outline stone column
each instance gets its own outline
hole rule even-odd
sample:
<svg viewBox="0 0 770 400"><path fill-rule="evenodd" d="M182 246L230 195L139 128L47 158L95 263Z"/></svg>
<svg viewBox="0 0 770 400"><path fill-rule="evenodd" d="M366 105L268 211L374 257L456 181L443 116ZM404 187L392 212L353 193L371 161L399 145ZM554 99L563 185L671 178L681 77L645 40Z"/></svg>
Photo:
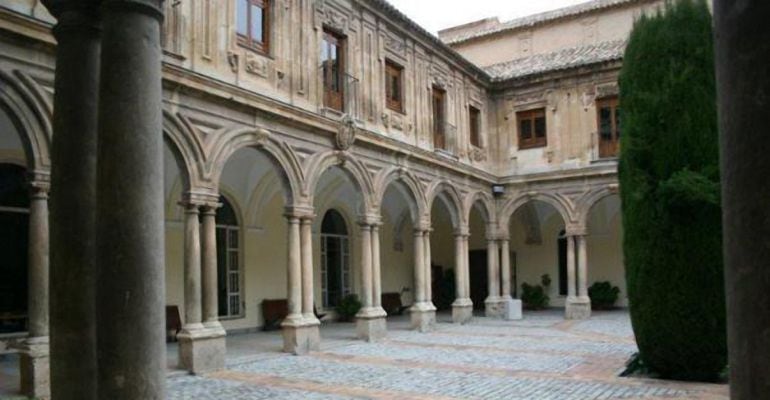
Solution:
<svg viewBox="0 0 770 400"><path fill-rule="evenodd" d="M426 255L425 248L426 242L425 237L427 229L423 228L416 228L414 232L415 284L414 283L416 295L415 302L410 309L410 315L413 328L421 332L426 332L432 330L435 325L435 308L427 299L426 287L427 283L426 269Z"/></svg>
<svg viewBox="0 0 770 400"><path fill-rule="evenodd" d="M499 251L496 239L491 236L487 238L487 258L488 290L488 296L485 300L485 315L488 317L498 317L502 315L500 308L500 280L498 259L499 255Z"/></svg>
<svg viewBox="0 0 770 400"><path fill-rule="evenodd" d="M216 238L216 209L220 206L215 201L203 206L200 213L196 204L186 204L185 219L185 306L187 318L183 330L178 334L180 368L196 374L224 369L226 352L226 333L218 319L218 266ZM202 234L198 233L202 227ZM188 298L189 292L192 298Z"/></svg>
<svg viewBox="0 0 770 400"><path fill-rule="evenodd" d="M466 263L465 248L465 243L467 240L467 229L458 229L455 233L455 270L456 298L452 305L452 318L454 323L466 323L472 318L473 304L469 297L469 293L466 289L466 281L468 278L468 267Z"/></svg>
<svg viewBox="0 0 770 400"><path fill-rule="evenodd" d="M424 242L424 246L425 261L424 265L425 269L425 299L427 304L435 310L432 300L432 262L431 249L430 234L431 230L425 230L423 237Z"/></svg>
<svg viewBox="0 0 770 400"><path fill-rule="evenodd" d="M185 208L184 213L184 228L185 232L184 241L184 298L185 302L184 306L185 316L184 331L191 331L203 328L202 320L201 299L201 248L200 233L199 208L197 204L187 202L182 204Z"/></svg>
<svg viewBox="0 0 770 400"><path fill-rule="evenodd" d="M361 269L363 300L363 307L356 316L357 333L359 338L369 341L376 341L385 337L386 333L386 314L381 307L375 307L375 297L379 297L379 277L375 286L374 281L374 264L377 263L377 270L376 274L379 275L379 243L374 244L375 236L377 241L379 241L379 234L372 234L377 229L375 225L370 222L365 221L361 223ZM377 254L375 256L375 246ZM376 257L378 261L374 261Z"/></svg>
<svg viewBox="0 0 770 400"><path fill-rule="evenodd" d="M587 275L588 271L587 250L587 243L585 235L576 236L578 259L578 282L577 286L578 292L578 298L581 300L590 302L587 291L587 283L588 279Z"/></svg>
<svg viewBox="0 0 770 400"><path fill-rule="evenodd" d="M723 221L727 315L727 336L729 352L730 398L735 400L766 399L770 396L770 358L770 337L770 248L769 209L770 187L766 182L770 167L767 151L770 146L770 121L768 117L770 113L770 76L767 72L767 66L770 62L770 25L766 22L770 11L770 2L763 0L730 1L726 0L714 0L716 67L719 110Z"/></svg>
<svg viewBox="0 0 770 400"><path fill-rule="evenodd" d="M49 364L49 311L48 307L49 275L48 187L47 182L33 181L32 185L29 213L28 282L28 331L29 337L21 345L19 361L22 393L31 397L46 398L50 395L49 381L50 377Z"/></svg>
<svg viewBox="0 0 770 400"><path fill-rule="evenodd" d="M373 284L373 303L378 312L385 313L385 311L381 305L381 259L380 248L379 227L379 223L372 224L372 262Z"/></svg>
<svg viewBox="0 0 770 400"><path fill-rule="evenodd" d="M565 319L586 319L590 317L591 310L590 305L590 301L586 295L582 297L581 290L577 287L579 282L586 276L587 268L584 267L586 260L579 255L580 251L580 238L584 238L585 230L581 228L576 230L569 230L566 232L567 246L567 266L568 294L565 306Z"/></svg>
<svg viewBox="0 0 770 400"><path fill-rule="evenodd" d="M281 324L284 343L284 351L290 353L298 355L318 350L320 346L319 322L317 319L311 320L304 318L302 311L303 301L303 274L302 267L303 259L300 226L300 219L308 216L289 210L286 215L288 223L288 236L287 241L288 245L287 266L287 289L289 314Z"/></svg>
<svg viewBox="0 0 770 400"><path fill-rule="evenodd" d="M165 320L165 281L163 183L163 154L160 27L163 17L161 0L103 0L102 5L103 29L99 110L96 237L97 241L96 316L98 367L97 391L99 399L165 399L166 369Z"/></svg>
<svg viewBox="0 0 770 400"><path fill-rule="evenodd" d="M74 0L66 1L45 0L44 4L58 20L53 32L57 42L54 96L53 134L51 152L52 169L51 173L50 230L50 303L50 392L56 399L77 399L90 400L97 399L95 293L95 258L97 118L101 38L98 5L84 6L84 2ZM36 393L23 393L31 397L44 397L48 394L47 379L34 384Z"/></svg>
<svg viewBox="0 0 770 400"><path fill-rule="evenodd" d="M312 226L313 216L306 216L300 219L301 251L302 287L302 313L304 318L310 323L321 323L315 316L314 303L314 287L312 237Z"/></svg>
<svg viewBox="0 0 770 400"><path fill-rule="evenodd" d="M465 293L469 300L471 295L470 282L469 257L469 235L464 235L463 238L463 274L465 290Z"/></svg>
<svg viewBox="0 0 770 400"><path fill-rule="evenodd" d="M504 301L511 299L511 277L510 254L510 244L509 239L505 238L500 240L501 252L501 271L502 291L501 296Z"/></svg>

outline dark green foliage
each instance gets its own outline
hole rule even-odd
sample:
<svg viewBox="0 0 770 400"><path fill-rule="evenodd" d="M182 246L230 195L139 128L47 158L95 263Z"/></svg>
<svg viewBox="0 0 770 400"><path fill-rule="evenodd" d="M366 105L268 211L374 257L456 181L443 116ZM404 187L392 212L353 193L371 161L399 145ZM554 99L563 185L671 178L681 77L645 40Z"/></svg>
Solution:
<svg viewBox="0 0 770 400"><path fill-rule="evenodd" d="M616 286L612 286L608 280L603 282L596 282L588 288L588 293L591 303L591 308L595 310L605 310L613 308L621 290Z"/></svg>
<svg viewBox="0 0 770 400"><path fill-rule="evenodd" d="M530 285L526 283L522 283L522 291L521 300L525 309L532 310L539 310L547 308L549 305L550 297L546 294L549 286L550 286L551 280L549 275L547 273L541 277L541 285Z"/></svg>
<svg viewBox="0 0 770 400"><path fill-rule="evenodd" d="M438 282L437 289L433 295L433 300L435 307L439 310L446 310L451 309L451 306L456 297L455 273L453 269L448 269L443 272Z"/></svg>
<svg viewBox="0 0 770 400"><path fill-rule="evenodd" d="M349 294L340 300L340 302L335 309L337 316L338 320L342 322L347 322L352 321L361 308L362 304L356 294Z"/></svg>
<svg viewBox="0 0 770 400"><path fill-rule="evenodd" d="M623 114L619 176L621 188L626 274L632 321L641 359L646 367L666 378L715 381L726 364L725 303L723 284L715 78L710 14L705 1L681 0L668 5L661 15L641 18L635 25L628 44L620 77L620 102Z"/></svg>

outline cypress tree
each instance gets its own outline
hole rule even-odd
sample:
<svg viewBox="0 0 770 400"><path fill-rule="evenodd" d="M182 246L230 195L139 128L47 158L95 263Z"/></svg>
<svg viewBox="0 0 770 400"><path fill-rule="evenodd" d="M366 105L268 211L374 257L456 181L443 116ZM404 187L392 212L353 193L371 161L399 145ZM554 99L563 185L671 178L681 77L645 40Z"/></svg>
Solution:
<svg viewBox="0 0 770 400"><path fill-rule="evenodd" d="M663 378L708 381L716 380L726 365L726 337L721 224L716 96L711 14L704 0L681 0L665 4L665 9L657 14L640 18L635 24L629 39L619 80L623 120L619 168L624 236L623 244L631 318L642 362Z"/></svg>

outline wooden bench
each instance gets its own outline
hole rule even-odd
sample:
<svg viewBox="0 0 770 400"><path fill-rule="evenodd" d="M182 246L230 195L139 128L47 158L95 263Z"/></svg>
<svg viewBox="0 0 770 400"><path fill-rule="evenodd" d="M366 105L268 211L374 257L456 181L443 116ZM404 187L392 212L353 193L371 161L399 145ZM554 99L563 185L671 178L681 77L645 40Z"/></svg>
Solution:
<svg viewBox="0 0 770 400"><path fill-rule="evenodd" d="M264 322L263 329L265 331L280 329L280 324L288 314L288 303L287 299L264 299L261 304L262 314ZM314 305L314 315L320 320L327 314L319 314L316 307Z"/></svg>
<svg viewBox="0 0 770 400"><path fill-rule="evenodd" d="M389 293L382 293L381 298L381 303L383 308L387 313L389 315L402 315L403 313L410 306L403 306L401 299L401 293L391 292Z"/></svg>

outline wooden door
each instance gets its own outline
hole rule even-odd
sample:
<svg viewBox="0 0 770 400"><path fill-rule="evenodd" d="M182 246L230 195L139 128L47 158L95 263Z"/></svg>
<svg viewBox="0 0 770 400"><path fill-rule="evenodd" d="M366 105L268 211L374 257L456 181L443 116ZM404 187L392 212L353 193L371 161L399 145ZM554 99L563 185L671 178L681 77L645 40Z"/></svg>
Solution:
<svg viewBox="0 0 770 400"><path fill-rule="evenodd" d="M599 141L599 158L616 157L619 149L620 127L620 110L617 97L597 100L597 117Z"/></svg>
<svg viewBox="0 0 770 400"><path fill-rule="evenodd" d="M437 149L442 149L446 150L445 117L445 91L438 88L433 88L432 95L433 126L434 148Z"/></svg>

